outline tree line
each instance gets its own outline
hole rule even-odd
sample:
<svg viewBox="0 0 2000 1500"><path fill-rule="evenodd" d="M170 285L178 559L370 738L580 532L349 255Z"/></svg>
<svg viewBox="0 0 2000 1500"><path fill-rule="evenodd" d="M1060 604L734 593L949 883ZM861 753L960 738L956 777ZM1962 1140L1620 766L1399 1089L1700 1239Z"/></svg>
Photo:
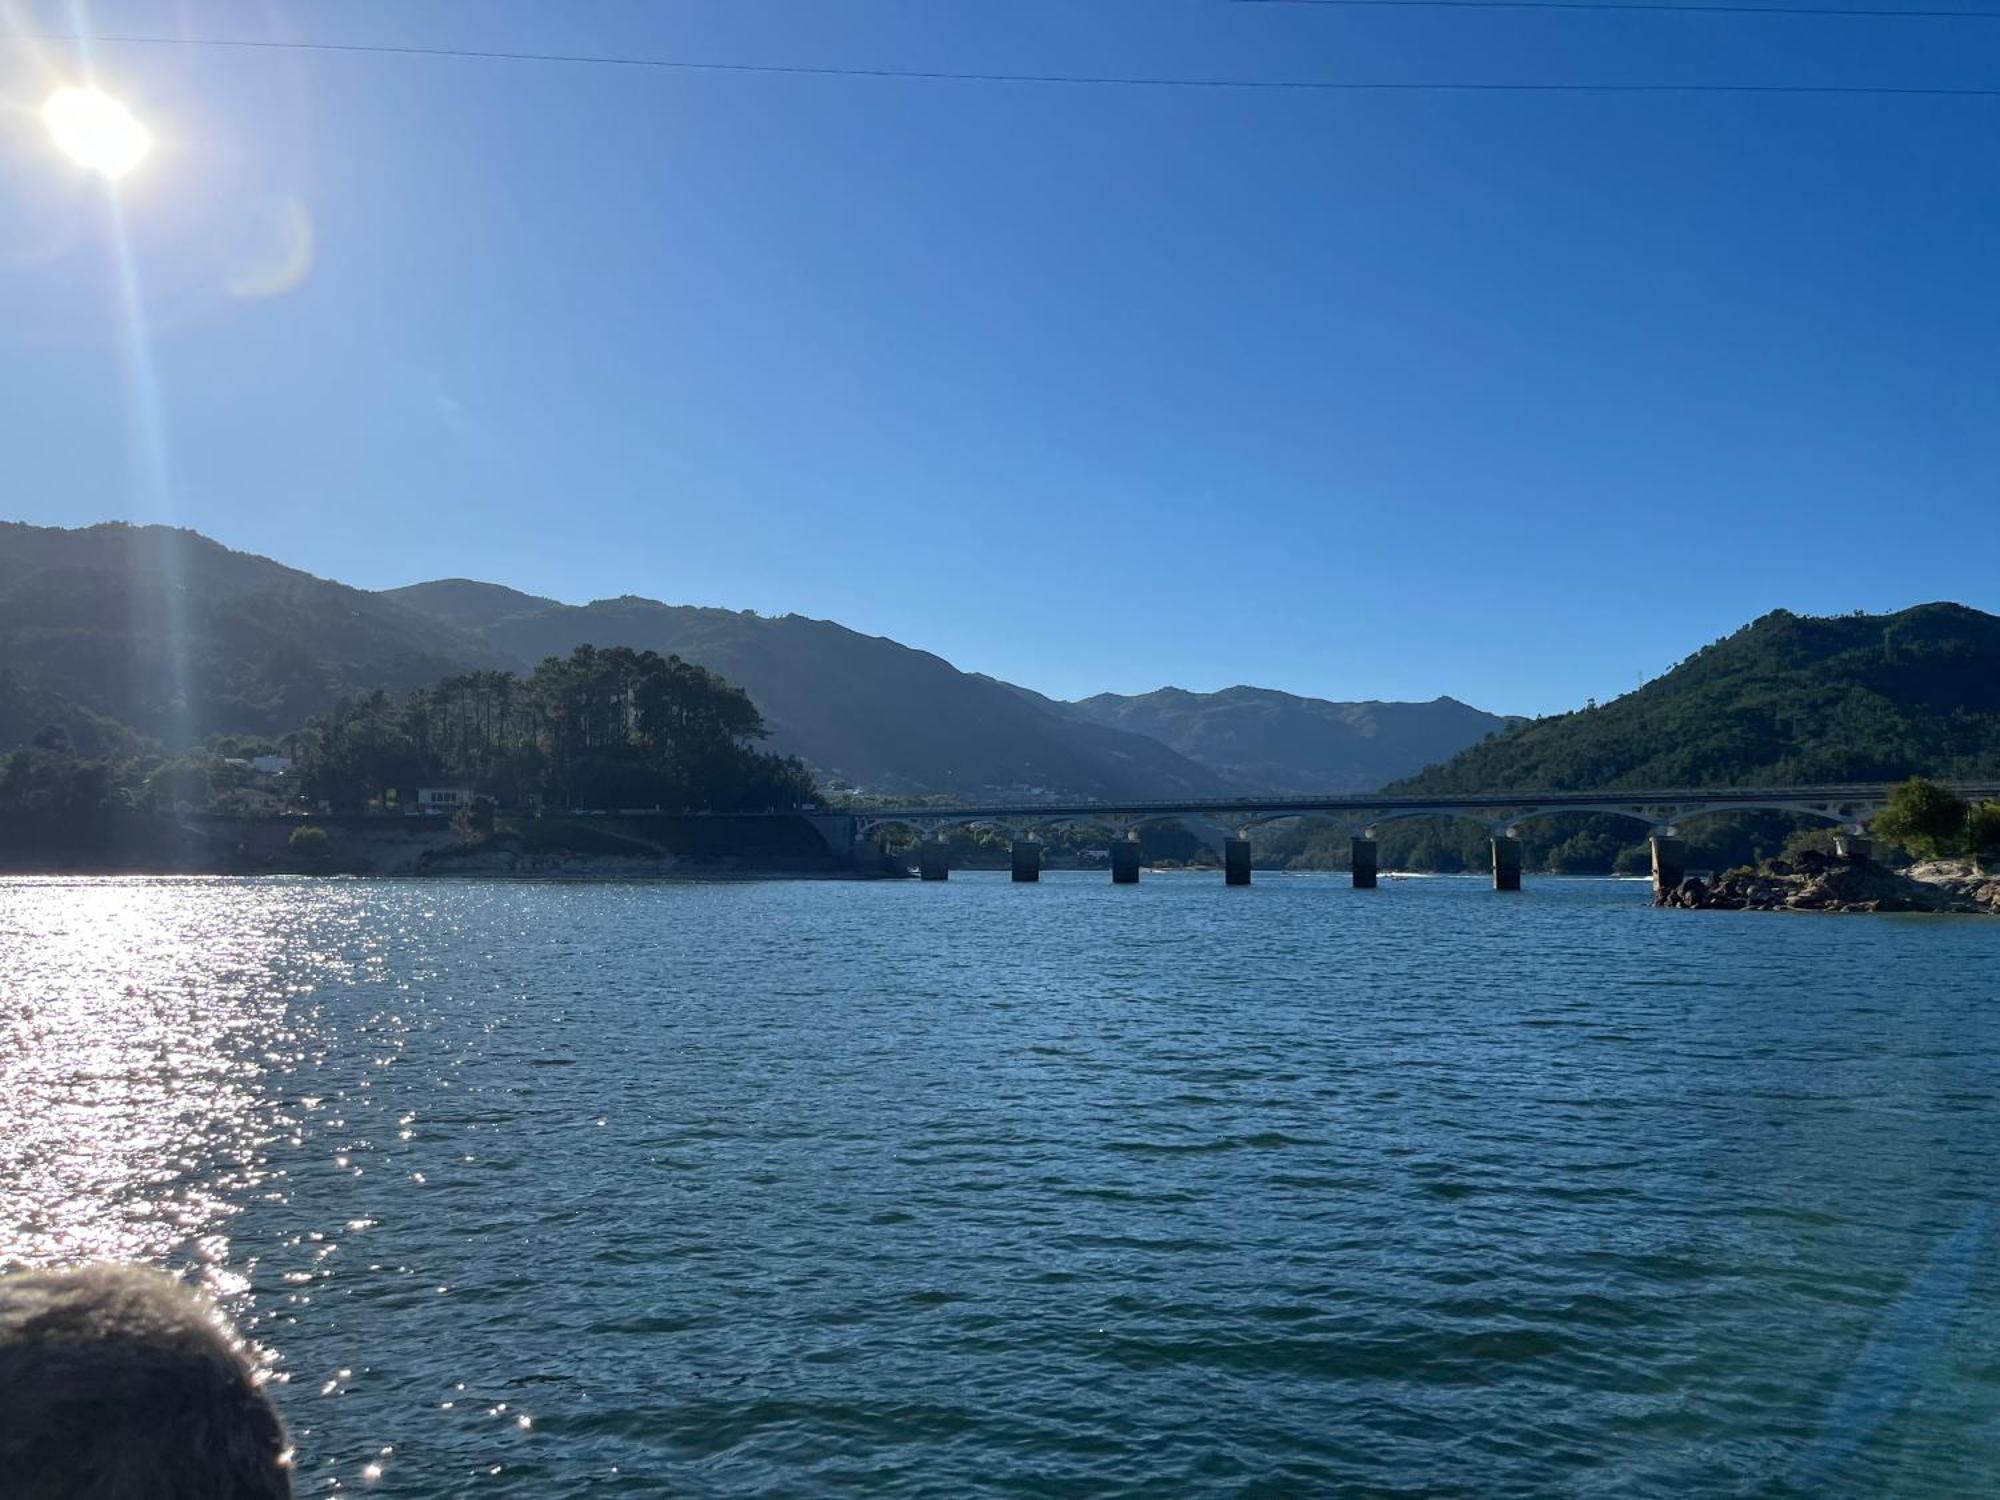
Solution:
<svg viewBox="0 0 2000 1500"><path fill-rule="evenodd" d="M701 666L655 652L587 646L545 661L525 678L500 670L452 676L397 701L382 691L340 704L290 739L304 794L342 811L362 808L387 789L444 784L467 787L508 807L536 803L556 809L656 808L676 812L793 810L820 802L811 774L801 761L757 749L768 728L746 693Z"/></svg>
<svg viewBox="0 0 2000 1500"><path fill-rule="evenodd" d="M1875 836L1928 860L1967 857L1980 859L2000 851L2000 802L1985 801L1974 803L1959 798L1945 787L1921 777L1912 777L1893 791L1884 810L1869 824Z"/></svg>

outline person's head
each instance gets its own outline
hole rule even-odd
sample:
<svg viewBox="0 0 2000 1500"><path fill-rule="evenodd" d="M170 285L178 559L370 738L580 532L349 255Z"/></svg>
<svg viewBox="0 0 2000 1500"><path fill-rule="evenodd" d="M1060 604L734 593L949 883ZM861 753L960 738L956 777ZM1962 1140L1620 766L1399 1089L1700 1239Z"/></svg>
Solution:
<svg viewBox="0 0 2000 1500"><path fill-rule="evenodd" d="M241 1346L215 1308L192 1291L158 1272L99 1264L63 1272L25 1272L0 1277L0 1490L11 1500L290 1500L289 1451L282 1423L254 1377Z"/></svg>

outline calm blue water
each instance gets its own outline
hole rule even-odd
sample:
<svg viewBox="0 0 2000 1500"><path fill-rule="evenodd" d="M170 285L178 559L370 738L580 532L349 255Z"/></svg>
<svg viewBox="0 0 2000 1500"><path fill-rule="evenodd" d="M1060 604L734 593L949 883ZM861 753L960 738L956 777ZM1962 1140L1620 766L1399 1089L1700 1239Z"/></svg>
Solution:
<svg viewBox="0 0 2000 1500"><path fill-rule="evenodd" d="M1987 1220L2000 1158L2000 922L1654 912L1640 883L1541 880L1517 898L1451 879L1351 892L1338 877L1151 877L1137 890L1058 873L1036 888L960 873L949 883L642 886L201 880L0 881L0 1259L47 1264L117 1254L187 1269L218 1291L267 1352L298 1445L302 1493L369 1487L393 1495L753 1495L1960 1496L2000 1484L2000 1224Z"/></svg>

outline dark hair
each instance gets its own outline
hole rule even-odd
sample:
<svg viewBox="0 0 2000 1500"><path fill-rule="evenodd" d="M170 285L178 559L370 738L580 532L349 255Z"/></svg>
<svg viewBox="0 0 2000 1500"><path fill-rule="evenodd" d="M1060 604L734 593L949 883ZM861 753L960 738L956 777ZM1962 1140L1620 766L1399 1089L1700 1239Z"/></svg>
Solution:
<svg viewBox="0 0 2000 1500"><path fill-rule="evenodd" d="M0 1490L20 1500L291 1500L290 1457L282 1422L261 1388L240 1341L217 1309L181 1283L155 1271L98 1264L62 1272L24 1272L0 1278Z"/></svg>

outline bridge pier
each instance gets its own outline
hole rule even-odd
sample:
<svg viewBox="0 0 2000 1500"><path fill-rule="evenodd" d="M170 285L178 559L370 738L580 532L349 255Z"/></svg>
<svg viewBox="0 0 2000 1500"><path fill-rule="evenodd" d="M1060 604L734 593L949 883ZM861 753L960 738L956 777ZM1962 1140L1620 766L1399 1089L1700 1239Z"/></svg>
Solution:
<svg viewBox="0 0 2000 1500"><path fill-rule="evenodd" d="M1858 783L1765 788L1743 787L1477 794L1441 797L1359 794L1295 797L1166 799L1149 802L1052 802L869 807L849 813L806 813L838 858L850 847L858 862L869 853L855 841L898 826L928 835L918 846L919 873L929 880L947 880L949 856L935 835L942 828L978 825L1009 832L1070 822L1109 828L1116 840L1111 851L1114 882L1127 884L1139 877L1120 836L1161 817L1178 817L1207 847L1222 845L1226 883L1247 885L1252 877L1245 827L1280 817L1319 814L1350 830L1353 885L1367 889L1380 874L1375 834L1388 819L1452 817L1474 821L1491 832L1494 886L1501 890L1520 890L1521 846L1510 831L1533 819L1562 814L1601 814L1633 820L1664 841L1688 818L1709 813L1758 811L1801 814L1846 832L1837 843L1845 858L1858 863L1871 857L1866 823L1887 805L1896 788L1886 784ZM1685 876L1686 853L1670 840L1651 850L1654 879L1662 885L1677 872ZM1952 783L1952 794L1969 801L2000 798L2000 781ZM911 863L906 852L891 861L899 869ZM800 812L770 814L797 820Z"/></svg>
<svg viewBox="0 0 2000 1500"><path fill-rule="evenodd" d="M1350 861L1353 887L1357 889L1377 889L1378 863L1378 846L1375 838L1354 835L1350 840Z"/></svg>
<svg viewBox="0 0 2000 1500"><path fill-rule="evenodd" d="M1686 876L1686 849L1683 840L1669 835L1655 834L1649 838L1653 890L1656 896L1679 886Z"/></svg>
<svg viewBox="0 0 2000 1500"><path fill-rule="evenodd" d="M1251 845L1248 837L1234 836L1224 840L1224 862L1225 884L1229 886L1248 886L1251 882Z"/></svg>
<svg viewBox="0 0 2000 1500"><path fill-rule="evenodd" d="M1138 839L1129 837L1111 841L1110 850L1111 877L1114 884L1139 884L1141 865L1141 847Z"/></svg>
<svg viewBox="0 0 2000 1500"><path fill-rule="evenodd" d="M1841 858L1859 864L1869 863L1872 857L1872 840L1865 834L1843 832L1836 835L1835 841L1836 853Z"/></svg>
<svg viewBox="0 0 2000 1500"><path fill-rule="evenodd" d="M1011 879L1017 883L1034 883L1039 881L1042 853L1042 846L1039 841L1026 839L1014 839L1011 845Z"/></svg>

